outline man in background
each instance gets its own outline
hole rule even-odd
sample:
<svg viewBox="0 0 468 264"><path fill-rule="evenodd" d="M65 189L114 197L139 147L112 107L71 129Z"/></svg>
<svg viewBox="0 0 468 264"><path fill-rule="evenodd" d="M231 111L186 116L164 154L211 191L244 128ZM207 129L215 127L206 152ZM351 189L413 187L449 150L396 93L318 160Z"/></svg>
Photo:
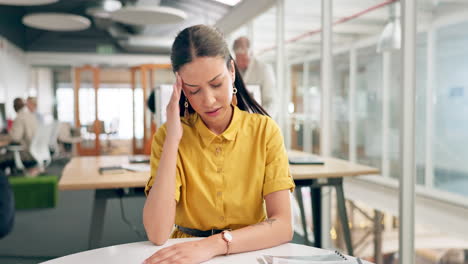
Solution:
<svg viewBox="0 0 468 264"><path fill-rule="evenodd" d="M12 126L11 130L9 131L9 135L11 142L21 145L23 150L19 152L22 162L31 164L34 163L34 159L30 153L29 150L30 145L38 127L38 121L35 115L29 112L22 98L15 98L13 104L14 109L17 114ZM3 171L7 167L12 167L14 164L14 156L13 152L8 152L0 156L0 170Z"/></svg>
<svg viewBox="0 0 468 264"><path fill-rule="evenodd" d="M246 85L259 85L261 90L261 104L272 118L276 120L278 112L278 102L279 104L278 94L275 82L275 77L272 69L269 65L262 62L252 56L250 49L250 41L245 37L239 37L234 41L233 48L236 59L236 63Z"/></svg>
<svg viewBox="0 0 468 264"><path fill-rule="evenodd" d="M30 113L34 114L34 115L41 124L43 122L43 118L41 114L37 111L37 98L35 97L29 96L26 100L26 105Z"/></svg>
<svg viewBox="0 0 468 264"><path fill-rule="evenodd" d="M29 111L24 102L22 98L15 98L14 101L14 109L17 114L12 127L9 133L12 141L16 142L22 145L25 149L29 149L32 139L35 134L38 127L38 120L35 114Z"/></svg>

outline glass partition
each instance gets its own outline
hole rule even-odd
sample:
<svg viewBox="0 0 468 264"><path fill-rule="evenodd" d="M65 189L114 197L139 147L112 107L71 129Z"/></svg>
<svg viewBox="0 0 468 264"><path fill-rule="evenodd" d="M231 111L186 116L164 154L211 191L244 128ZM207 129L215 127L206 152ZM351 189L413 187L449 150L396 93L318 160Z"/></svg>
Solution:
<svg viewBox="0 0 468 264"><path fill-rule="evenodd" d="M99 69L89 66L75 68L75 117L76 115L75 126L79 129L82 139L78 146L77 150L80 155L99 155L100 151L99 134L101 133L102 125L98 117L98 101Z"/></svg>

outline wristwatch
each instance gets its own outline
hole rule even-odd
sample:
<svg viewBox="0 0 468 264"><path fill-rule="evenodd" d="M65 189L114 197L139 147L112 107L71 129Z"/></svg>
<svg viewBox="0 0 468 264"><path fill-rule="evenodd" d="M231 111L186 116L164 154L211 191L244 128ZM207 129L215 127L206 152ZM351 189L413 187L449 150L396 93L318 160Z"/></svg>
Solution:
<svg viewBox="0 0 468 264"><path fill-rule="evenodd" d="M226 242L227 246L226 256L229 255L230 251L230 245L233 239L232 233L230 231L226 230L224 230L221 234L222 239Z"/></svg>

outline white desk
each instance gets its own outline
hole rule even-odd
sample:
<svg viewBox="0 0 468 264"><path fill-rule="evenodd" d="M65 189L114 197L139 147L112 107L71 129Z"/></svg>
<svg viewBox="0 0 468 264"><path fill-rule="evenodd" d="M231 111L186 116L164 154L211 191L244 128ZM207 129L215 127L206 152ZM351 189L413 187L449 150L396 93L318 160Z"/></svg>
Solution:
<svg viewBox="0 0 468 264"><path fill-rule="evenodd" d="M156 246L148 241L144 242L139 242L119 245L96 249L70 255L43 262L43 264L72 264L95 263L104 263L121 264L140 263L160 249L181 242L196 240L201 238L186 238L184 239L171 239L163 246ZM257 258L263 255L280 255L285 256L290 255L301 256L326 254L329 251L303 245L290 243L267 249L225 256L220 256L203 263L212 264L224 264L235 263L254 264L258 263ZM361 262L369 264L369 262L363 261Z"/></svg>

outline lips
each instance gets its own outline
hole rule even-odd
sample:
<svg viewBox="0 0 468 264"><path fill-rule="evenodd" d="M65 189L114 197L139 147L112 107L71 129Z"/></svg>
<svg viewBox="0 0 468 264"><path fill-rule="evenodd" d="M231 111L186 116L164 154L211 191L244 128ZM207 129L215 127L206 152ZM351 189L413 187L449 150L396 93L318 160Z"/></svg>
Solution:
<svg viewBox="0 0 468 264"><path fill-rule="evenodd" d="M220 108L214 109L215 110L204 112L208 115L211 116L215 116L220 112L221 106Z"/></svg>

